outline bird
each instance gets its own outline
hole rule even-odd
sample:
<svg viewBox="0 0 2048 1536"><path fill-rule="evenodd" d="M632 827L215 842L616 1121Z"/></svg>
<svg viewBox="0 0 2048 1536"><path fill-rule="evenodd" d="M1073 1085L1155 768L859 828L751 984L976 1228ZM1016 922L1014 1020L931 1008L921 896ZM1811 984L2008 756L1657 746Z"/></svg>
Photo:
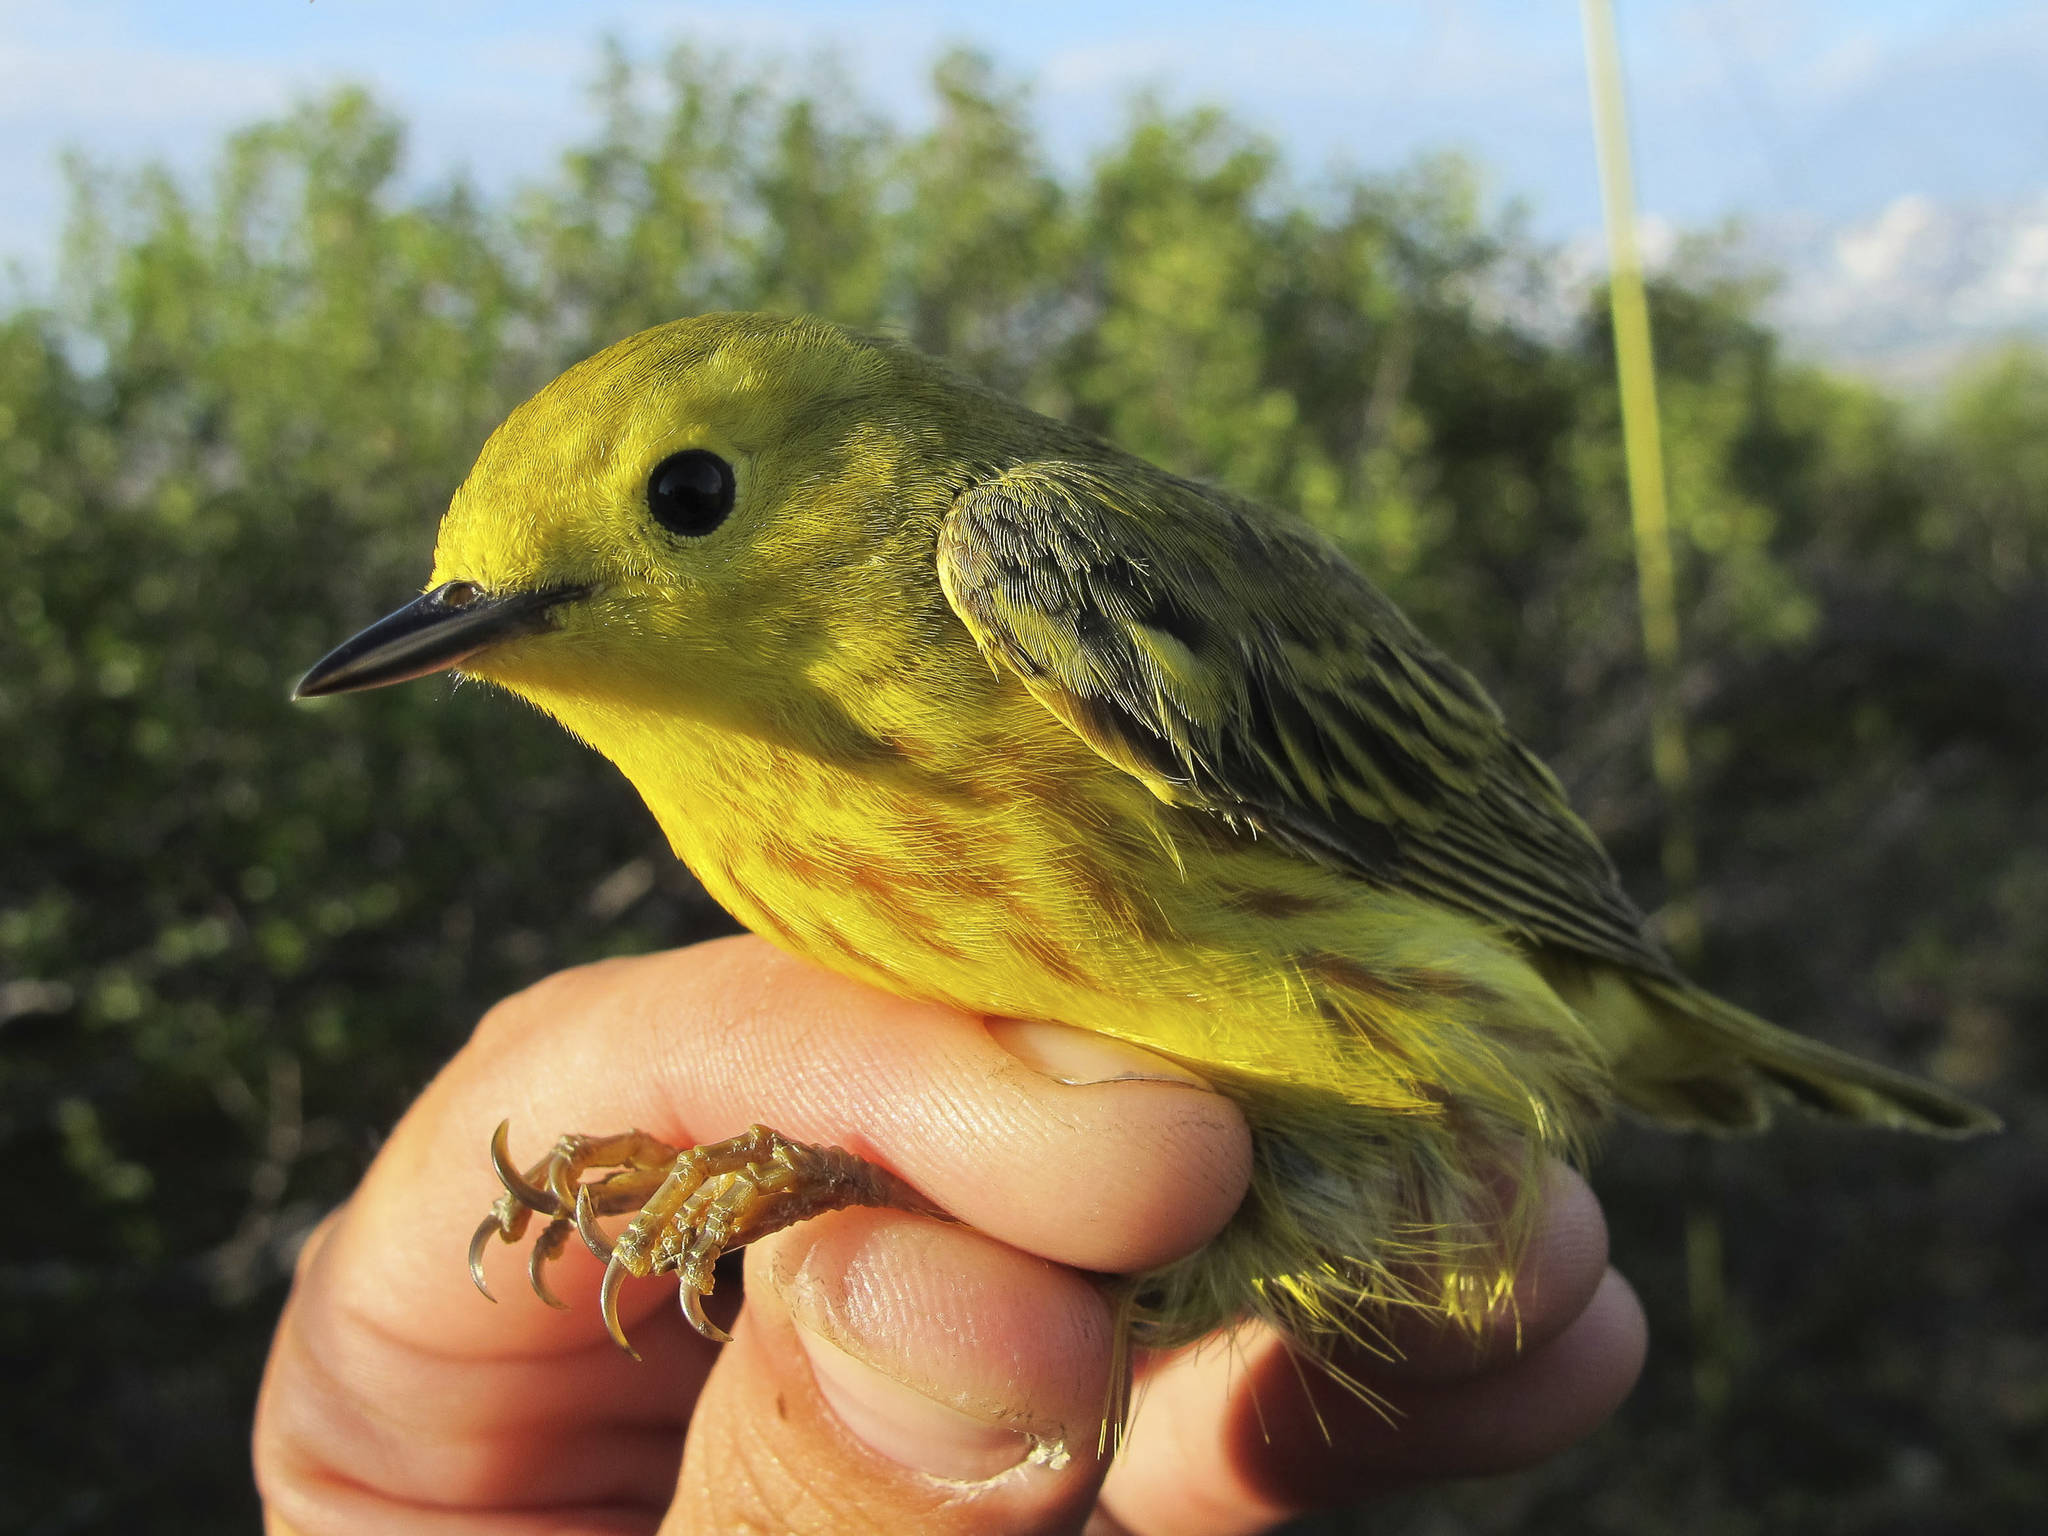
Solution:
<svg viewBox="0 0 2048 1536"><path fill-rule="evenodd" d="M1114 1284L1121 1341L1167 1349L1256 1318L1305 1355L1331 1361L1403 1309L1474 1329L1503 1305L1536 1220L1545 1158L1578 1158L1617 1111L1677 1130L1757 1132L1786 1104L1839 1121L1954 1137L1995 1129L1996 1117L1952 1092L1770 1024L1688 980L1630 900L1601 844L1476 680L1431 643L1332 543L1293 516L1166 470L988 389L906 344L808 318L732 313L683 318L624 339L565 371L497 427L445 512L424 594L334 650L297 684L298 698L377 687L452 669L525 698L623 770L695 877L738 921L788 952L878 988L985 1018L1046 1021L1098 1032L1169 1057L1241 1108L1253 1139L1250 1189L1230 1222L1198 1252ZM927 1208L888 1169L757 1126L725 1143L679 1148L639 1131L565 1135L529 1169L514 1165L501 1124L489 1153L503 1188L469 1247L479 1289L484 1251L545 1221L528 1257L533 1288L573 1234L607 1260L599 1310L622 1348L615 1298L628 1278L672 1272L698 1331L724 1338L702 1309L721 1253L824 1210L859 1204Z"/></svg>

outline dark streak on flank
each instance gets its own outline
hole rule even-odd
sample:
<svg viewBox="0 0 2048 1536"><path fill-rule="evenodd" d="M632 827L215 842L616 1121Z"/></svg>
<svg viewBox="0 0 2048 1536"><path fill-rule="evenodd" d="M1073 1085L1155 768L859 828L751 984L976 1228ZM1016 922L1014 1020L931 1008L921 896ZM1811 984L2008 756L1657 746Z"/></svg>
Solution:
<svg viewBox="0 0 2048 1536"><path fill-rule="evenodd" d="M1007 877L993 873L974 861L886 863L871 857L855 844L833 841L819 845L826 864L838 871L835 884L857 883L863 873L871 879L893 885L899 893L920 892L956 902L965 901L987 903L1014 920L1024 920L1025 915Z"/></svg>
<svg viewBox="0 0 2048 1536"><path fill-rule="evenodd" d="M1495 999L1495 994L1489 989L1466 978L1447 972L1422 969L1402 971L1397 983L1411 993L1419 993L1456 1002L1485 1003Z"/></svg>
<svg viewBox="0 0 2048 1536"><path fill-rule="evenodd" d="M1336 1032L1361 1039L1378 1054L1389 1058L1405 1056L1397 1041L1383 1028L1376 1016L1377 1010L1369 1010L1347 1001L1342 993L1319 993L1315 997L1316 1012Z"/></svg>
<svg viewBox="0 0 2048 1536"><path fill-rule="evenodd" d="M1321 896L1287 891L1274 886L1221 886L1217 894L1226 905L1239 912L1264 919L1287 920L1336 910L1340 903Z"/></svg>
<svg viewBox="0 0 2048 1536"><path fill-rule="evenodd" d="M1148 944L1171 944L1179 937L1165 917L1155 897L1142 884L1120 881L1107 865L1080 853L1071 853L1063 866L1093 912L1101 913Z"/></svg>
<svg viewBox="0 0 2048 1536"><path fill-rule="evenodd" d="M772 915L770 910L750 892L728 867L720 871L724 887L730 892L729 901L733 916L753 932L787 950L800 951L802 947L795 934L785 925Z"/></svg>
<svg viewBox="0 0 2048 1536"><path fill-rule="evenodd" d="M811 889L822 891L831 890L838 882L838 873L807 850L785 839L771 836L762 838L758 851L761 862Z"/></svg>
<svg viewBox="0 0 2048 1536"><path fill-rule="evenodd" d="M924 816L905 828L901 846L916 848L932 862L942 868L957 869L971 867L976 861L978 851L975 844L967 838L950 822L944 818Z"/></svg>
<svg viewBox="0 0 2048 1536"><path fill-rule="evenodd" d="M893 929L932 951L954 960L965 960L965 953L949 942L936 936L931 913L910 900L902 883L889 874L861 865L848 871L848 882Z"/></svg>
<svg viewBox="0 0 2048 1536"><path fill-rule="evenodd" d="M1395 1006L1412 1006L1423 997L1456 1002L1481 1002L1493 994L1466 979L1440 971L1412 968L1389 974L1379 973L1345 956L1317 950L1297 957L1296 963L1302 974L1313 983L1320 982Z"/></svg>
<svg viewBox="0 0 2048 1536"><path fill-rule="evenodd" d="M1081 970L1071 955L1035 928L1026 927L1011 935L1012 946L1021 955L1035 962L1049 975L1067 984L1098 990L1093 979Z"/></svg>
<svg viewBox="0 0 2048 1536"><path fill-rule="evenodd" d="M818 917L809 925L819 941L828 948L870 972L888 973L888 968L880 966L870 955L853 943L829 919Z"/></svg>

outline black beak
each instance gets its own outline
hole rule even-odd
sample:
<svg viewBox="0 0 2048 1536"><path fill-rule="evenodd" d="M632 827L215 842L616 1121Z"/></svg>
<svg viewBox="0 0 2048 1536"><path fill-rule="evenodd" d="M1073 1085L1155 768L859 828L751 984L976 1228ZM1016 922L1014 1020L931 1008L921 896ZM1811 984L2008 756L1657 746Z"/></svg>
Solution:
<svg viewBox="0 0 2048 1536"><path fill-rule="evenodd" d="M491 645L550 628L554 608L587 594L589 587L570 586L491 597L471 582L455 581L441 585L347 640L315 664L291 692L294 700L370 689L406 681L449 669Z"/></svg>

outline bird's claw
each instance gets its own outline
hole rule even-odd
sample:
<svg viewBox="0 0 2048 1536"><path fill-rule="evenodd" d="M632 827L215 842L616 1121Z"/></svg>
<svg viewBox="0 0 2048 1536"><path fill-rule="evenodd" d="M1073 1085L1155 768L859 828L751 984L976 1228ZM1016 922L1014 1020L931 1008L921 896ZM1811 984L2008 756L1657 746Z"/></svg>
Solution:
<svg viewBox="0 0 2048 1536"><path fill-rule="evenodd" d="M607 1265L600 1288L600 1314L607 1332L620 1349L637 1361L641 1358L625 1333L617 1314L617 1296L630 1271L615 1258Z"/></svg>
<svg viewBox="0 0 2048 1536"><path fill-rule="evenodd" d="M562 1215L563 1203L551 1190L535 1187L533 1177L545 1175L553 1182L554 1164L564 1147L558 1142L556 1153L536 1164L532 1173L523 1175L518 1172L510 1157L508 1145L509 1119L498 1124L491 1141L490 1152L493 1167L508 1196L529 1210L553 1217ZM563 1138L564 1143L582 1138Z"/></svg>
<svg viewBox="0 0 2048 1536"><path fill-rule="evenodd" d="M504 1231L495 1207L476 1228L468 1247L468 1269L473 1282L486 1299L496 1302L496 1298L489 1288L485 1275L483 1260L488 1243L493 1236L504 1236ZM508 1236L506 1242L517 1240Z"/></svg>
<svg viewBox="0 0 2048 1536"><path fill-rule="evenodd" d="M610 1137L564 1135L541 1161L521 1173L508 1153L508 1123L501 1123L491 1139L490 1159L504 1191L474 1233L468 1249L470 1277L489 1298L482 1259L493 1237L510 1244L523 1237L536 1213L549 1221L528 1254L529 1285L547 1305L564 1307L545 1281L546 1266L562 1252L572 1231L606 1265L598 1306L607 1332L623 1351L639 1359L619 1320L617 1302L626 1278L674 1271L680 1283L682 1311L695 1332L716 1343L730 1336L707 1316L703 1301L714 1291L716 1262L726 1252L822 1211L863 1204L927 1210L894 1176L838 1148L806 1146L759 1125L727 1141L679 1150L637 1130ZM598 1218L636 1212L616 1240L607 1236Z"/></svg>
<svg viewBox="0 0 2048 1536"><path fill-rule="evenodd" d="M613 1246L597 1223L594 1205L587 1192L579 1188L575 1208L575 1224L579 1234L593 1255L609 1265L613 1256Z"/></svg>

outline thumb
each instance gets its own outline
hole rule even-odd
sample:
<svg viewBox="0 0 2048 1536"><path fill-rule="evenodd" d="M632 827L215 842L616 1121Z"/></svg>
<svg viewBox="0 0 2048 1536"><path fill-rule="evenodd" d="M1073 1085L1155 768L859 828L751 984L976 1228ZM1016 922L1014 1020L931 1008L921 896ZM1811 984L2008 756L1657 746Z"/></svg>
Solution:
<svg viewBox="0 0 2048 1536"><path fill-rule="evenodd" d="M899 1212L852 1210L807 1221L748 1250L746 1304L693 1412L678 1490L663 1533L759 1529L794 1532L1058 1533L1078 1531L1086 1522L1105 1468L1096 1455L1112 1350L1108 1307L1097 1289L1079 1274L1022 1253L967 1228Z"/></svg>

